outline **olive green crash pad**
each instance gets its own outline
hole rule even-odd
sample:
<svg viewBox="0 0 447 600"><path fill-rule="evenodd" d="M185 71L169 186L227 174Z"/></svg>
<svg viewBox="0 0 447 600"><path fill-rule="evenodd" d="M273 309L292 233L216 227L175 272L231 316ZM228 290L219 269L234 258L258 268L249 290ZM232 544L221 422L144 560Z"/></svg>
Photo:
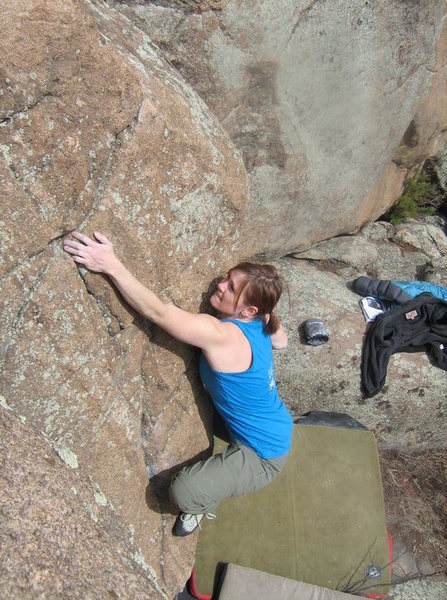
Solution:
<svg viewBox="0 0 447 600"><path fill-rule="evenodd" d="M250 495L225 499L216 509L217 520L204 520L198 539L192 585L200 595L211 596L217 585L224 565L230 563L335 590L379 594L387 593L390 580L390 562L381 477L376 444L373 433L366 430L296 424L293 431L292 448L287 464L276 480L263 489ZM214 453L221 452L227 443L215 437Z"/></svg>

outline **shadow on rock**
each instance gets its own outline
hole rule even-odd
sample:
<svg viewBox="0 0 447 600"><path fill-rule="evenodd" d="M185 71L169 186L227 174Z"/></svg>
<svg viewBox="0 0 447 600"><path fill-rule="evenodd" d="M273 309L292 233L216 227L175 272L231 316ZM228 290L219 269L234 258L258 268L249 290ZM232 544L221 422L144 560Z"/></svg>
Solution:
<svg viewBox="0 0 447 600"><path fill-rule="evenodd" d="M178 509L171 501L169 495L169 490L171 483L175 477L182 469L202 460L206 460L212 453L212 445L210 448L198 454L194 457L170 468L163 470L149 478L149 483L146 488L145 497L146 503L149 508L154 511L163 514L170 514L174 515L178 514ZM211 437L216 436L230 444L229 434L224 422L218 413L214 411L211 432Z"/></svg>
<svg viewBox="0 0 447 600"><path fill-rule="evenodd" d="M149 483L146 488L145 497L146 503L149 509L160 514L170 514L174 515L178 514L178 509L171 501L169 495L169 490L171 483L174 478L182 469L191 465L194 463L207 458L211 455L211 449L208 449L200 453L191 459L167 469L163 470L149 478Z"/></svg>

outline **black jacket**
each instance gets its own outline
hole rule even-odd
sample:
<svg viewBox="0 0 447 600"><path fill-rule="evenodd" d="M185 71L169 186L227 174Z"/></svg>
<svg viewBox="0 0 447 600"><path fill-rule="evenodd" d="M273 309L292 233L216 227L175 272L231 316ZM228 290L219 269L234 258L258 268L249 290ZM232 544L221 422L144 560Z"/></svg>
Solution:
<svg viewBox="0 0 447 600"><path fill-rule="evenodd" d="M378 316L367 331L363 347L361 371L363 391L366 397L374 396L384 386L388 363L391 355L397 352L411 352L426 351L435 365L447 371L447 303L434 297L430 294L422 294L401 305Z"/></svg>

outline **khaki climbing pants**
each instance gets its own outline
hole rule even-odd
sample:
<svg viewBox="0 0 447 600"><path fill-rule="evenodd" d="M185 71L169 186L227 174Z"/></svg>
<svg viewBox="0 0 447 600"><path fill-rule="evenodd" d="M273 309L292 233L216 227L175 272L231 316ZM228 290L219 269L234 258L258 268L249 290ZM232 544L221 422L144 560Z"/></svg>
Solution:
<svg viewBox="0 0 447 600"><path fill-rule="evenodd" d="M224 451L184 469L176 476L171 485L170 492L171 501L179 507L180 511L192 514L211 513L215 510L220 501L227 497L244 495L262 488L275 479L281 471L287 460L287 455L272 459L264 459L260 457L251 449L239 443L230 443Z"/></svg>

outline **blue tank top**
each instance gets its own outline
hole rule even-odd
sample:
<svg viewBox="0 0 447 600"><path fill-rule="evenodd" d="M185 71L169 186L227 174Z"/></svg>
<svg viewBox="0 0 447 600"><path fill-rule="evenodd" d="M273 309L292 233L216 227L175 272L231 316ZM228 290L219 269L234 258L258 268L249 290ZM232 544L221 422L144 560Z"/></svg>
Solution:
<svg viewBox="0 0 447 600"><path fill-rule="evenodd" d="M200 372L201 378L213 401L216 408L224 420L232 440L252 448L262 458L271 459L284 455L290 450L293 421L285 406L279 398L274 375L272 345L270 336L264 332L263 322L257 319L247 322L224 318L222 321L231 322L238 326L247 338L252 349L252 364L247 371L235 373L224 373L212 369L202 353L200 360Z"/></svg>

